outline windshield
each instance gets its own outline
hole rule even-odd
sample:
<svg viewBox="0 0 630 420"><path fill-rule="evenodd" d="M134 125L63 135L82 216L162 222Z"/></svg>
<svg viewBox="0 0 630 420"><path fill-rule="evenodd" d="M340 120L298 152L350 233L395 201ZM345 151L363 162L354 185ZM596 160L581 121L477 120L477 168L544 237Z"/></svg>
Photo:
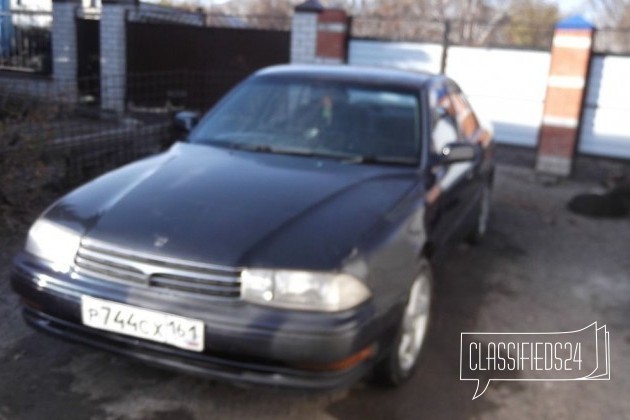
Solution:
<svg viewBox="0 0 630 420"><path fill-rule="evenodd" d="M267 152L312 155L341 158L357 162L383 162L407 164L414 164L418 162L420 151L419 103L417 95L412 91L393 90L366 85L315 80L298 80L270 78L258 78L245 83L232 94L195 129L190 138L192 143L202 143Z"/></svg>

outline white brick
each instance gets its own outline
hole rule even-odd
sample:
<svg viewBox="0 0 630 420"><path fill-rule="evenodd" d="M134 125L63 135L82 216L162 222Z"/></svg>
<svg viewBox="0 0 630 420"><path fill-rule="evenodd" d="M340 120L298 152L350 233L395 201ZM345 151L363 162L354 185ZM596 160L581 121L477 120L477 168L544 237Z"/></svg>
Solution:
<svg viewBox="0 0 630 420"><path fill-rule="evenodd" d="M126 31L125 12L128 6L124 5L108 4L102 6L100 26L101 58L101 108L111 110L120 113L124 112L125 102L125 94L126 88L125 84L126 60Z"/></svg>
<svg viewBox="0 0 630 420"><path fill-rule="evenodd" d="M302 12L298 12L293 15L291 39L291 53L290 55L292 63L309 63L315 60L316 47L317 25L318 14L314 13Z"/></svg>
<svg viewBox="0 0 630 420"><path fill-rule="evenodd" d="M75 3L69 3L54 2L53 7L52 38L53 72L53 78L55 85L62 86L65 90L72 89L66 93L71 96L76 95L77 61L77 47L76 38Z"/></svg>

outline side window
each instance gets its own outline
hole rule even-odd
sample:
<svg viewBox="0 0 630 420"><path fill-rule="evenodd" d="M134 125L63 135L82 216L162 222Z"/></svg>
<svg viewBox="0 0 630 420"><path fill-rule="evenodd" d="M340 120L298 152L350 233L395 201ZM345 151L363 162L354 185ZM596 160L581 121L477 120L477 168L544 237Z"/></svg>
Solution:
<svg viewBox="0 0 630 420"><path fill-rule="evenodd" d="M477 119L469 103L460 89L456 86L452 86L451 100L455 111L456 119L459 130L464 140L473 143L477 142L480 134L480 127Z"/></svg>
<svg viewBox="0 0 630 420"><path fill-rule="evenodd" d="M431 87L429 94L430 108L432 111L432 138L431 145L433 153L440 153L447 144L457 141L459 137L457 125L457 117L455 107L446 85L439 82Z"/></svg>

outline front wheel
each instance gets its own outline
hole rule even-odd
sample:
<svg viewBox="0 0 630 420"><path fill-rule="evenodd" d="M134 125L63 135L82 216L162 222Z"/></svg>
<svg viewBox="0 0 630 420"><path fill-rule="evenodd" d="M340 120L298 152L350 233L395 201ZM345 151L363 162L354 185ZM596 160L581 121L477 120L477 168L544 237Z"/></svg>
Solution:
<svg viewBox="0 0 630 420"><path fill-rule="evenodd" d="M430 267L427 261L423 259L420 271L409 291L406 307L401 321L396 341L382 361L375 367L374 378L376 382L384 385L397 386L401 384L410 377L415 369L428 330L430 315L432 291L432 277Z"/></svg>

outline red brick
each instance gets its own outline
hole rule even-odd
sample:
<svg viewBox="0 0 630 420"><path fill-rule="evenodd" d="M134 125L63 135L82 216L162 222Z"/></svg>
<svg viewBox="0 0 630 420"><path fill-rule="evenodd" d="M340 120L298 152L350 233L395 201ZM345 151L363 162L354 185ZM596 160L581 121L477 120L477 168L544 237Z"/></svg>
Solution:
<svg viewBox="0 0 630 420"><path fill-rule="evenodd" d="M551 86L547 88L547 91L544 110L544 115L548 116L572 118L579 118L582 102L583 89L560 88Z"/></svg>
<svg viewBox="0 0 630 420"><path fill-rule="evenodd" d="M344 10L340 9L326 9L320 13L318 19L318 23L346 23L347 16Z"/></svg>
<svg viewBox="0 0 630 420"><path fill-rule="evenodd" d="M537 155L556 156L567 157L571 158L573 155L576 139L578 133L576 128L557 127L548 125L542 125L540 133L540 139Z"/></svg>
<svg viewBox="0 0 630 420"><path fill-rule="evenodd" d="M579 49L560 47L554 47L552 50L552 56L550 70L550 74L556 76L585 76L588 68L590 54L590 50L586 49Z"/></svg>
<svg viewBox="0 0 630 420"><path fill-rule="evenodd" d="M317 38L317 56L320 57L338 58L345 59L345 34L326 32L319 31Z"/></svg>

